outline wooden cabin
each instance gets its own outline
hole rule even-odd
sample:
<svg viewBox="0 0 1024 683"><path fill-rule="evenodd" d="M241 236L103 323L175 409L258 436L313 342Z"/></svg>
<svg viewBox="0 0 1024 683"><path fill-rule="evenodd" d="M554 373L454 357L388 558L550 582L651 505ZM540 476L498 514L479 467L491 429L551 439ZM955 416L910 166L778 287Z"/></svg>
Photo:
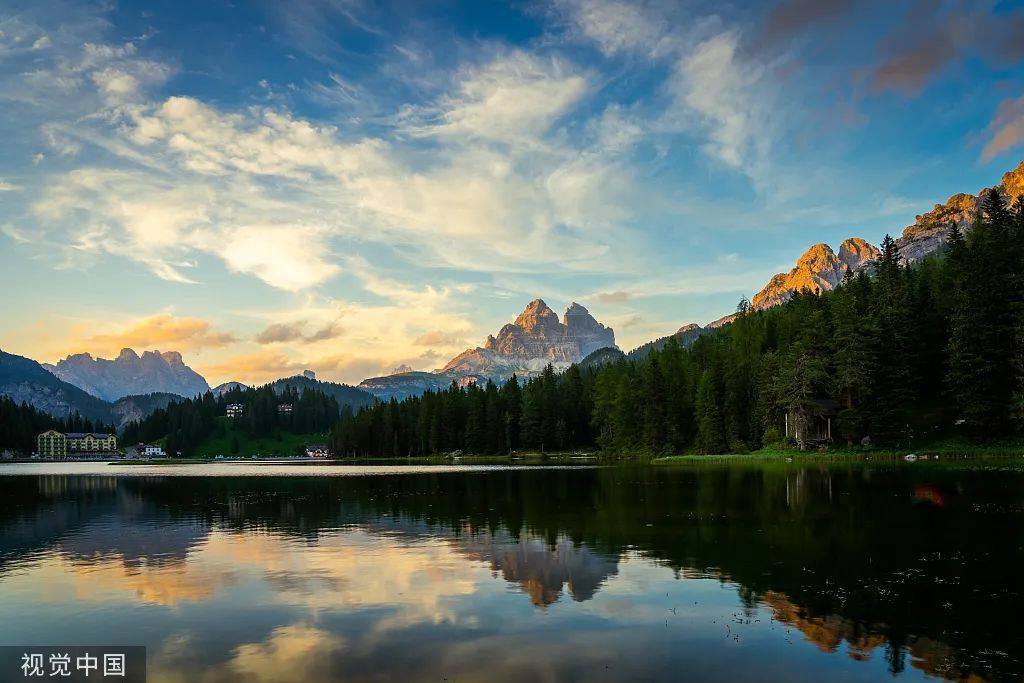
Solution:
<svg viewBox="0 0 1024 683"><path fill-rule="evenodd" d="M839 406L838 402L830 399L815 399L804 410L788 409L785 414L785 438L794 440L802 450L808 447L827 444L833 442L833 430Z"/></svg>

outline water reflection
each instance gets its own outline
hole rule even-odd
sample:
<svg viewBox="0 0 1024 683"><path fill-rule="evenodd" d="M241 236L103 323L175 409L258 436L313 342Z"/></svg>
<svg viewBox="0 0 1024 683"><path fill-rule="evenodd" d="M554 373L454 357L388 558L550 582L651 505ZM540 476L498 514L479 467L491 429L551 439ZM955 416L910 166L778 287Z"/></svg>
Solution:
<svg viewBox="0 0 1024 683"><path fill-rule="evenodd" d="M699 680L874 680L887 675L1019 680L1024 640L1016 623L1024 564L1020 469L917 465L907 466L789 467L722 466L683 470L627 469L438 473L352 478L0 477L0 642L140 643L151 647L151 681L486 678L490 680L667 678Z"/></svg>

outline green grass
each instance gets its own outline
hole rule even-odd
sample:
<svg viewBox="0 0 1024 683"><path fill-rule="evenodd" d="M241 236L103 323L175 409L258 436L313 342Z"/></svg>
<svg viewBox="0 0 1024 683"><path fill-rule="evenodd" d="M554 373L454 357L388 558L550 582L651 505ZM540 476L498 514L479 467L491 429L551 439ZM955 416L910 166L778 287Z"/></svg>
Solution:
<svg viewBox="0 0 1024 683"><path fill-rule="evenodd" d="M909 454L914 454L920 457L944 456L951 457L1005 457L1024 456L1024 441L999 442L981 445L958 439L948 439L910 447L892 449L852 446L832 446L825 448L802 451L795 447L776 445L748 453L717 454L713 455L687 454L660 457L650 460L655 464L678 464L719 460L784 460L788 458L803 460L822 459L851 459L868 457L877 458L901 458Z"/></svg>
<svg viewBox="0 0 1024 683"><path fill-rule="evenodd" d="M290 456L303 453L307 444L325 444L328 439L328 434L294 434L281 432L265 437L251 437L235 427L228 418L220 418L220 427L215 433L200 444L189 456L199 458L208 458L223 454L225 458L234 457L249 457L253 455L266 456Z"/></svg>

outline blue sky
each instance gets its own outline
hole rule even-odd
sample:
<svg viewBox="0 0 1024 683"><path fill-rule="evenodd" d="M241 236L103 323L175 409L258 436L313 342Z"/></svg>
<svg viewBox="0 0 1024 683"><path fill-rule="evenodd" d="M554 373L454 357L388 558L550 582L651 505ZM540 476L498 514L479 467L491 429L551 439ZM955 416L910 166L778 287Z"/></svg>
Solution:
<svg viewBox="0 0 1024 683"><path fill-rule="evenodd" d="M356 381L403 364L431 370L500 327L538 295L559 310L575 299L615 328L620 346L629 348L692 321L704 323L729 312L812 244L860 236L876 243L952 193L989 187L1024 158L1024 7L1018 2L787 0L776 3L596 0L503 3L318 1L276 2L0 2L0 262L7 314L0 323L0 347L47 362L80 350L110 356L122 346L179 351L212 381L261 381L311 367L327 378Z"/></svg>

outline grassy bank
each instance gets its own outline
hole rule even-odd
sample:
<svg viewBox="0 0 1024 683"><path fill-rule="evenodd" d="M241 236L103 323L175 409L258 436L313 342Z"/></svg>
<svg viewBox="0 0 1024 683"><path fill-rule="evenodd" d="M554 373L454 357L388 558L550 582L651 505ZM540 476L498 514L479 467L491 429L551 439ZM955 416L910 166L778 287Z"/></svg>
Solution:
<svg viewBox="0 0 1024 683"><path fill-rule="evenodd" d="M949 457L1013 457L1024 456L1024 442L1020 441L994 443L981 445L959 440L946 440L910 447L893 449L835 446L805 451L792 447L775 446L747 453L719 454L715 455L685 454L654 458L650 461L655 464L676 464L736 459L753 460L817 459L904 458L910 454L922 459Z"/></svg>
<svg viewBox="0 0 1024 683"><path fill-rule="evenodd" d="M296 434L280 431L268 436L254 437L236 427L232 421L225 417L220 417L212 435L205 439L188 454L189 458L204 459L222 455L226 458L248 458L254 455L261 457L304 455L306 446L312 444L326 444L329 436L325 433Z"/></svg>
<svg viewBox="0 0 1024 683"><path fill-rule="evenodd" d="M332 464L499 465L546 465L625 464L644 464L665 465L741 461L807 462L816 461L901 460L911 453L921 460L936 460L955 458L1024 457L1024 442L1020 441L980 445L958 440L947 440L910 448L889 449L836 446L806 451L779 445L751 452L707 455L693 453L659 457L641 453L614 454L597 451L542 452L528 451L507 455L444 454L416 457L342 458L326 461ZM326 436L313 434L305 435L281 434L274 438L251 439L229 431L203 443L191 458L146 461L146 464L178 464L211 462L218 454L229 460L249 460L253 454L260 458L289 457L301 453L306 444L323 442ZM237 438L238 452L232 451Z"/></svg>

